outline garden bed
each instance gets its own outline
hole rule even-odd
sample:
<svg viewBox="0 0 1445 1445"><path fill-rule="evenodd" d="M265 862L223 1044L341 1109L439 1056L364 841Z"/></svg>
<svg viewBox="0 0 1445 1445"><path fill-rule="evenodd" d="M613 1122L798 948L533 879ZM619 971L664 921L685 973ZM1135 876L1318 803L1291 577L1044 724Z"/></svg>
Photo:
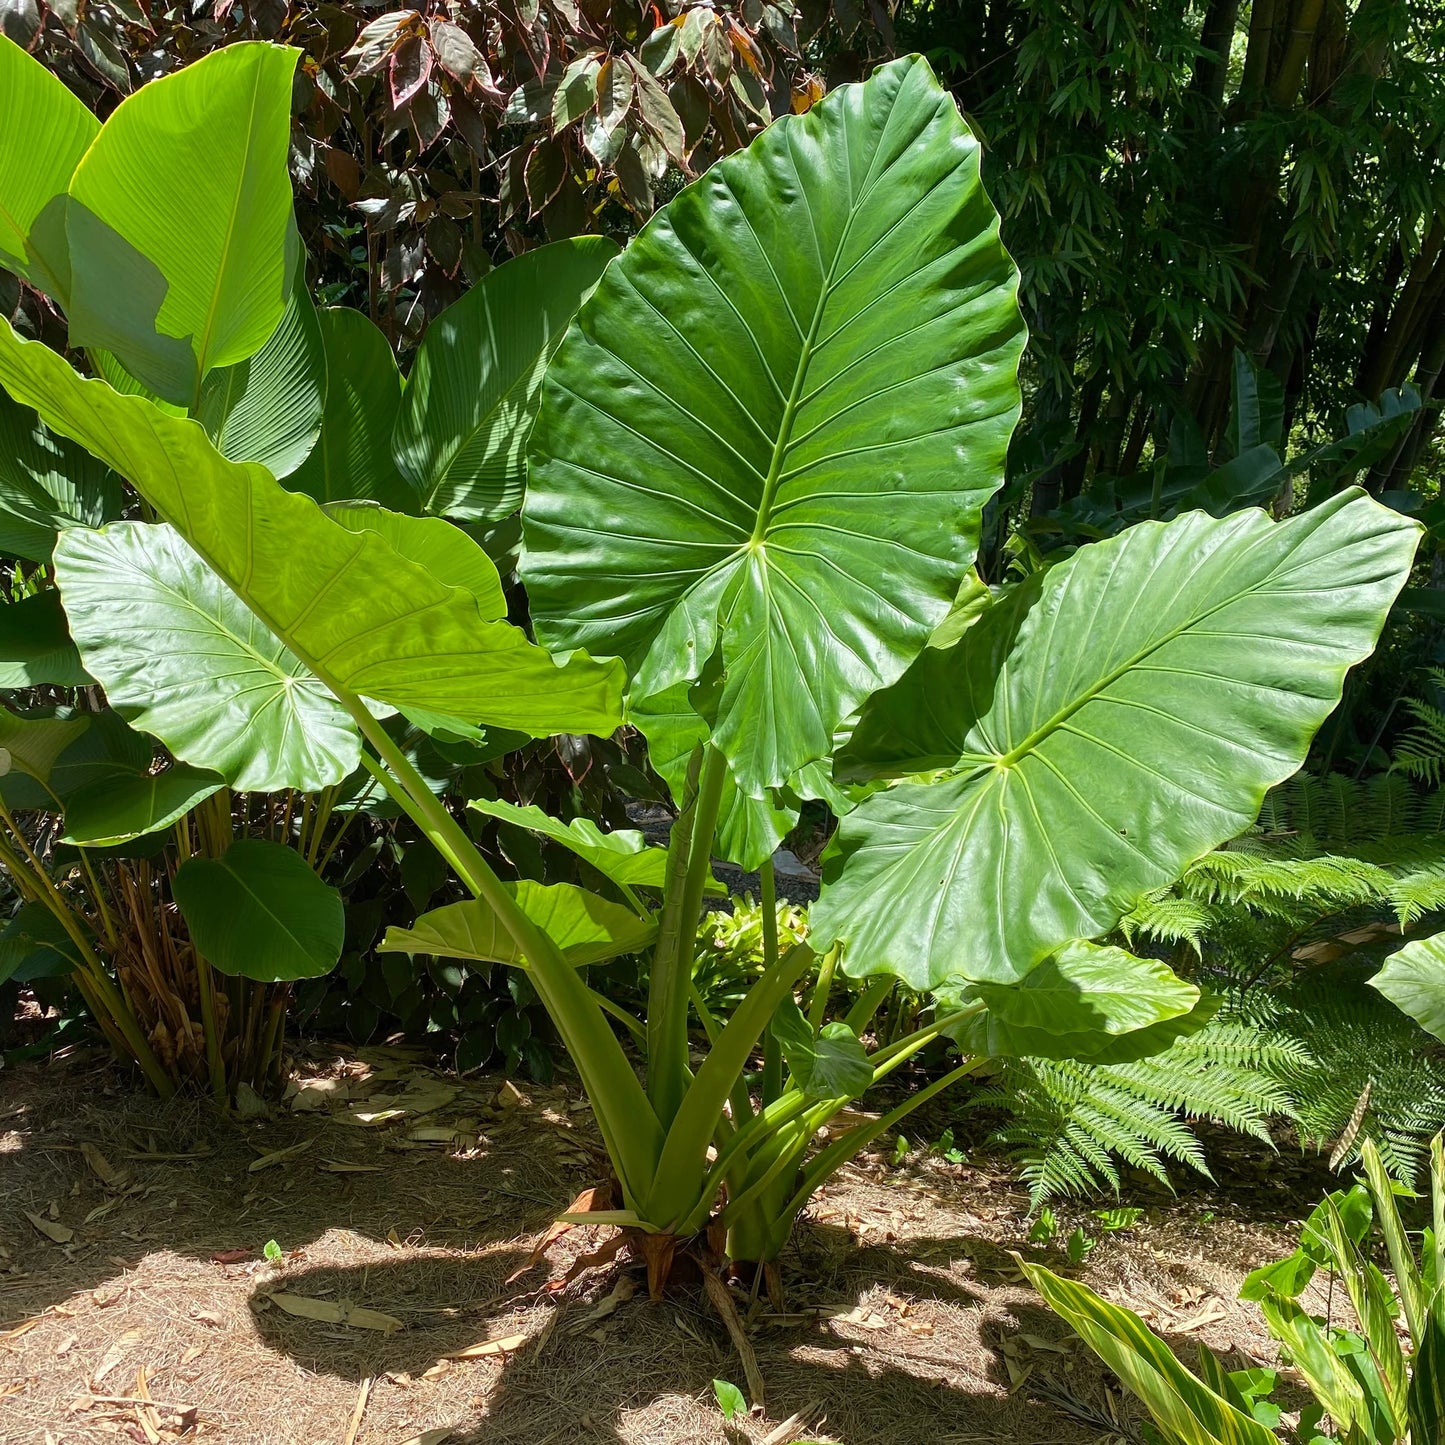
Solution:
<svg viewBox="0 0 1445 1445"><path fill-rule="evenodd" d="M589 1115L574 1086L516 1087L497 1077L446 1078L403 1050L319 1051L301 1067L302 1092L267 1116L237 1124L195 1104L156 1105L91 1058L0 1074L0 1440L9 1445L182 1438L271 1445L371 1445L620 1441L633 1445L818 1440L874 1445L996 1441L1016 1445L1077 1445L1131 1432L1137 1416L1019 1278L1009 1251L1026 1245L1026 1198L997 1168L864 1157L814 1202L785 1261L788 1315L757 1307L748 1324L768 1388L767 1413L725 1421L712 1395L714 1377L744 1383L739 1360L699 1291L650 1304L631 1271L595 1268L564 1289L546 1286L605 1232L580 1230L556 1243L546 1264L513 1278L559 1208L600 1173ZM1110 1298L1132 1304L1188 1354L1199 1341L1261 1361L1275 1352L1234 1292L1244 1270L1291 1247L1285 1218L1300 1216L1318 1179L1244 1155L1226 1206L1209 1194L1164 1198L1130 1232L1101 1236L1083 1274ZM1059 1247L1032 1252L1059 1267Z"/></svg>

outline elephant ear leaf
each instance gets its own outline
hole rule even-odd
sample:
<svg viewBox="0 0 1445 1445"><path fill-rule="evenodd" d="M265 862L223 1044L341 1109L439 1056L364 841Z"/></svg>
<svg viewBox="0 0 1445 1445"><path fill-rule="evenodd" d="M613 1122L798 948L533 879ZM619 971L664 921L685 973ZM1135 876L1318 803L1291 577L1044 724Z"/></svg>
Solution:
<svg viewBox="0 0 1445 1445"><path fill-rule="evenodd" d="M416 356L402 402L394 442L396 464L416 490L423 511L472 521L495 520L511 515L521 503L526 477L524 451L539 403L544 371L578 307L619 248L606 237L586 236L538 247L495 269L430 323Z"/></svg>
<svg viewBox="0 0 1445 1445"><path fill-rule="evenodd" d="M1382 969L1369 980L1373 987L1437 1038L1445 1042L1445 934L1412 941L1388 957Z"/></svg>
<svg viewBox="0 0 1445 1445"><path fill-rule="evenodd" d="M744 795L758 799L831 751L834 728L872 692L896 679L947 612L978 542L982 506L1002 481L1004 453L1018 412L1017 364L1024 337L1015 270L998 238L998 218L982 189L977 141L921 57L882 66L866 84L842 86L806 114L770 125L744 153L720 161L666 205L604 274L549 367L530 447L521 568L540 641L623 657L634 679L634 704L696 679L719 652L724 682L711 731Z"/></svg>
<svg viewBox="0 0 1445 1445"><path fill-rule="evenodd" d="M179 533L277 640L329 690L536 735L564 732L609 734L621 721L621 665L576 656L559 663L506 621L483 619L475 596L412 561L369 526L354 532L331 520L311 497L285 490L258 464L228 462L194 421L168 415L142 397L120 394L103 381L82 379L60 356L0 322L0 381L18 400L35 407L47 424L114 466ZM205 756L186 760L223 771Z"/></svg>
<svg viewBox="0 0 1445 1445"><path fill-rule="evenodd" d="M58 532L73 527L95 527L120 516L125 500L119 477L79 445L46 429L35 412L0 392L0 551L35 561L49 561Z"/></svg>
<svg viewBox="0 0 1445 1445"><path fill-rule="evenodd" d="M13 139L0 150L0 265L42 289L64 308L69 298L70 271L65 231L66 194L77 164L101 128L97 119L57 77L7 36L0 34L0 134Z"/></svg>
<svg viewBox="0 0 1445 1445"><path fill-rule="evenodd" d="M1136 957L1119 948L1074 940L1013 984L974 983L955 990L940 990L939 1009L950 1010L978 1001L987 1007L949 1032L962 1051L986 1057L1062 1058L1094 1063L1124 1062L1160 1051L1202 1024L1216 1011L1212 1000L1202 1008L1200 990L1177 977L1163 962Z"/></svg>
<svg viewBox="0 0 1445 1445"><path fill-rule="evenodd" d="M312 792L340 782L359 765L360 741L353 721L322 685L169 525L122 522L101 529L68 531L56 546L56 571L73 635L92 674L104 684L109 702L135 726L161 739L176 758L219 772L230 785L246 792L293 788Z"/></svg>
<svg viewBox="0 0 1445 1445"><path fill-rule="evenodd" d="M244 361L263 347L280 321L289 294L294 236L288 159L292 79L299 51L260 41L226 46L175 73L148 83L121 102L86 152L70 182L66 220L72 275L69 317L72 344L110 349L133 376L169 403L194 407L207 372Z"/></svg>
<svg viewBox="0 0 1445 1445"><path fill-rule="evenodd" d="M1267 790L1299 769L1315 731L1338 702L1346 670L1369 654L1410 566L1419 536L1417 525L1355 491L1284 523L1250 510L1219 519L1193 512L1166 524L1148 523L1081 550L991 606L952 650L927 649L898 685L872 699L837 763L841 775L897 777L944 769L941 781L909 781L872 795L842 822L811 919L815 946L844 940L846 967L855 973L894 972L923 989L953 974L1001 982L1017 979L1068 940L1105 934L1141 894L1174 881L1188 864L1252 824Z"/></svg>
<svg viewBox="0 0 1445 1445"><path fill-rule="evenodd" d="M319 976L329 971L339 959L344 936L343 904L338 890L324 883L295 848L268 840L241 838L231 843L219 858L193 857L181 865L172 881L172 891L196 948L218 971L266 983Z"/></svg>

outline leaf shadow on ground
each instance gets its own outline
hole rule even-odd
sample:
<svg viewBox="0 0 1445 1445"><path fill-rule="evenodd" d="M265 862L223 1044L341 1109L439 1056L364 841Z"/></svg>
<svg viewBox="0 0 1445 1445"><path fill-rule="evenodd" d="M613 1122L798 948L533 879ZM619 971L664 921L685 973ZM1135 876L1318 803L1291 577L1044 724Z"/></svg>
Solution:
<svg viewBox="0 0 1445 1445"><path fill-rule="evenodd" d="M115 1438L95 1393L127 1396L143 1366L155 1397L191 1404L225 1445L335 1445L361 1405L356 1445L400 1445L429 1429L449 1428L454 1445L538 1445L615 1440L626 1445L761 1443L790 1414L806 1412L794 1438L891 1445L961 1441L1040 1445L1095 1441L1115 1406L1098 1362L1081 1350L1029 1349L1022 1383L1003 1342L1021 1336L1058 1343L1066 1333L1018 1279L1008 1249L1022 1244L1024 1201L1006 1174L868 1164L833 1182L799 1230L784 1265L792 1322L755 1321L753 1337L769 1392L767 1418L724 1422L712 1396L715 1377L742 1384L741 1366L721 1322L694 1288L654 1305L641 1290L617 1309L602 1308L622 1273L593 1269L559 1297L542 1288L605 1233L581 1230L558 1243L550 1261L507 1283L560 1208L600 1173L590 1122L573 1084L511 1091L496 1078L464 1080L448 1107L367 1127L280 1108L272 1118L239 1124L192 1100L163 1105L135 1093L110 1066L81 1061L0 1075L0 1379L0 1442L42 1440L47 1427L69 1445ZM1113 1243L1090 1259L1090 1280L1111 1298L1146 1299L1164 1270L1157 1245L1178 1253L1171 1280L1207 1284L1215 1226L1179 1230L1167 1215L1128 1255ZM289 1315L266 1298L280 1292L393 1314L405 1327L387 1334ZM469 1347L518 1335L528 1342L514 1351L450 1361ZM26 1212L75 1230L65 1246L38 1233ZM1241 1272L1235 1255L1211 1287L1231 1298ZM107 1185L82 1147L99 1150L123 1180ZM261 1247L274 1238L284 1259L267 1265ZM313 1072L344 1073L335 1056Z"/></svg>

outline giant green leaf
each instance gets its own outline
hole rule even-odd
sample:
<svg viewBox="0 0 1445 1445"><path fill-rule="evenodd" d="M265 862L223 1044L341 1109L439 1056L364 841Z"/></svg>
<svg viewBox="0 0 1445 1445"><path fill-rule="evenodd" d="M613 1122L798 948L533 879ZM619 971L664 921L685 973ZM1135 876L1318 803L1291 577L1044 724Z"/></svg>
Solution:
<svg viewBox="0 0 1445 1445"><path fill-rule="evenodd" d="M92 681L82 665L57 592L48 590L14 603L0 605L0 688L21 689L44 684L71 687L84 685Z"/></svg>
<svg viewBox="0 0 1445 1445"><path fill-rule="evenodd" d="M946 992L939 1006L949 1010L977 1000L988 1007L949 1032L963 1051L986 1057L1033 1057L1115 1062L1116 1045L1190 1014L1200 1002L1199 989L1177 977L1162 961L1136 957L1119 948L1075 940L1032 969L1017 983L977 983ZM1173 1042L1175 1035L1164 1037L1150 1053Z"/></svg>
<svg viewBox="0 0 1445 1445"><path fill-rule="evenodd" d="M95 117L58 78L6 36L0 34L0 135L8 139L0 149L0 263L66 305L69 289L69 268L64 222L67 190L77 165L101 127Z"/></svg>
<svg viewBox="0 0 1445 1445"><path fill-rule="evenodd" d="M193 857L180 866L172 881L173 898L185 918L194 947L220 972L264 982L287 981L325 974L338 962L344 937L344 914L340 892L324 883L295 849L267 840L244 838L233 841L219 858Z"/></svg>
<svg viewBox="0 0 1445 1445"><path fill-rule="evenodd" d="M279 479L291 475L305 462L318 441L327 391L327 365L320 324L306 281L304 255L298 250L295 279L279 324L261 350L241 362L212 370L203 383L197 416L222 453L233 460L258 462Z"/></svg>
<svg viewBox="0 0 1445 1445"><path fill-rule="evenodd" d="M783 118L672 199L604 274L549 367L530 448L521 569L540 641L622 656L633 673L635 701L698 677L719 651L723 681L712 734L744 793L758 799L831 750L834 728L871 693L897 678L948 610L978 542L981 507L1002 481L1004 454L1020 402L1015 372L1024 337L1013 266L998 239L998 220L979 180L979 145L922 58L882 66L866 84L842 86L804 116Z"/></svg>
<svg viewBox="0 0 1445 1445"><path fill-rule="evenodd" d="M498 267L430 323L412 366L393 439L396 464L419 494L423 511L470 520L493 520L513 513L522 500L525 478L524 450L539 403L544 371L579 305L618 250L606 237L586 236L539 247Z"/></svg>
<svg viewBox="0 0 1445 1445"><path fill-rule="evenodd" d="M439 582L466 590L475 598L482 620L491 621L506 618L507 604L497 567L483 549L459 527L442 518L412 516L390 511L370 502L343 502L327 505L326 515L351 531L373 531L383 537L399 554L427 569Z"/></svg>
<svg viewBox="0 0 1445 1445"><path fill-rule="evenodd" d="M345 500L370 500L397 511L418 511L417 495L397 470L391 456L390 442L402 395L402 381L389 341L364 313L348 308L326 308L317 313L327 372L325 403L319 437L305 462L289 477L287 485L323 503Z"/></svg>
<svg viewBox="0 0 1445 1445"><path fill-rule="evenodd" d="M629 829L604 832L590 819L578 818L566 823L551 817L535 805L519 806L500 800L473 799L468 806L475 811L539 834L561 844L617 884L661 889L666 878L667 849L648 845L642 832Z"/></svg>
<svg viewBox="0 0 1445 1445"><path fill-rule="evenodd" d="M843 939L850 972L895 972L922 988L955 974L1000 982L1015 979L1068 940L1106 933L1142 893L1174 881L1188 863L1251 825L1267 790L1297 770L1319 725L1338 702L1346 670L1369 653L1413 559L1419 528L1356 491L1283 523L1251 510L1220 519L1193 512L1166 524L1146 523L1081 550L990 607L953 650L927 649L898 685L870 701L837 767L856 777L948 771L940 782L907 782L873 795L843 821L811 919L815 946Z"/></svg>
<svg viewBox="0 0 1445 1445"><path fill-rule="evenodd" d="M524 878L507 886L526 915L557 945L569 963L581 967L642 949L656 936L656 920L641 918L629 909L571 884L543 885ZM411 929L389 927L377 951L416 953L525 967L527 961L498 915L482 900L469 900L437 908L419 917Z"/></svg>
<svg viewBox="0 0 1445 1445"><path fill-rule="evenodd" d="M0 327L0 383L26 404L34 404L50 426L73 438L120 471L248 605L265 626L325 683L400 707L415 706L461 719L541 735L562 732L610 733L620 722L621 667L579 656L559 663L507 622L482 620L475 598L405 558L373 529L351 532L330 519L310 497L285 490L259 465L231 463L219 454L196 422L167 415L142 397L121 395L103 381L82 379L60 356L38 343L24 341L6 324Z"/></svg>
<svg viewBox="0 0 1445 1445"><path fill-rule="evenodd" d="M167 828L224 785L221 776L180 763L158 772L129 775L117 774L79 789L66 800L64 842L80 846L111 847Z"/></svg>
<svg viewBox="0 0 1445 1445"><path fill-rule="evenodd" d="M131 374L171 403L194 406L207 371L245 361L265 345L281 318L289 290L288 237L292 200L288 165L292 76L299 51L250 41L225 47L134 92L117 107L78 165L70 182L66 224L73 275L68 316L72 343L112 350Z"/></svg>
<svg viewBox="0 0 1445 1445"><path fill-rule="evenodd" d="M70 527L95 527L120 516L123 504L123 490L118 477L80 445L45 428L34 411L0 391L0 552L36 561L48 561L58 532Z"/></svg>
<svg viewBox="0 0 1445 1445"><path fill-rule="evenodd" d="M1445 934L1412 941L1389 956L1382 969L1369 980L1373 987L1437 1038L1445 1042Z"/></svg>
<svg viewBox="0 0 1445 1445"><path fill-rule="evenodd" d="M172 528L163 524L117 523L99 530L68 532L57 545L55 567L73 635L88 669L104 685L110 703L137 727L161 739L176 758L221 774L232 787L247 791L314 790L340 782L359 765L360 740L353 720L308 670Z"/></svg>

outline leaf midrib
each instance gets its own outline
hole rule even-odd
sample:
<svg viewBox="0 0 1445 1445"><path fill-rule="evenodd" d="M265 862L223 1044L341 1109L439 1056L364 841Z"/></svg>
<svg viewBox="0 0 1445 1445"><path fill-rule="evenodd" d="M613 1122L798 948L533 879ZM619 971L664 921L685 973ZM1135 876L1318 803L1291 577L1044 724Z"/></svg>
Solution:
<svg viewBox="0 0 1445 1445"><path fill-rule="evenodd" d="M1000 754L963 754L960 760L992 764L1001 769L1011 768L1031 754L1080 710L1099 696L1104 690L1155 652L1207 620L1218 612L1261 590L1274 575L1272 570L1267 578L1256 584L1231 594L1206 610L1195 614L1153 642L1137 651L1086 689L1007 752Z"/></svg>

